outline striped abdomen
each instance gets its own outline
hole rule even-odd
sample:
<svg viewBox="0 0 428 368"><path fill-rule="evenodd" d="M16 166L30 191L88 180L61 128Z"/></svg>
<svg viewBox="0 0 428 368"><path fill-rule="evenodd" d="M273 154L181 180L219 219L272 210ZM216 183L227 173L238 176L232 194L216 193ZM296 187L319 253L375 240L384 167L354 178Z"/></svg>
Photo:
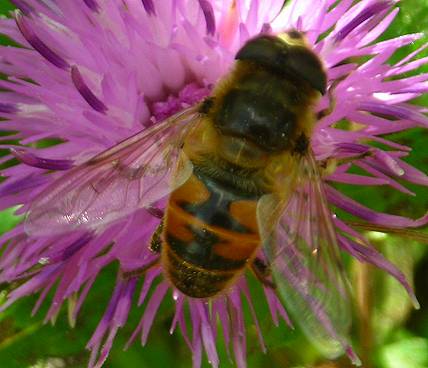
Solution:
<svg viewBox="0 0 428 368"><path fill-rule="evenodd" d="M256 214L258 196L241 193L228 185L212 179L209 175L201 173L196 166L194 172L186 182L171 194L166 215L163 237L162 255L163 265L169 279L180 291L189 296L197 298L203 298L213 296L223 290L244 269L248 262L254 255L260 243Z"/></svg>

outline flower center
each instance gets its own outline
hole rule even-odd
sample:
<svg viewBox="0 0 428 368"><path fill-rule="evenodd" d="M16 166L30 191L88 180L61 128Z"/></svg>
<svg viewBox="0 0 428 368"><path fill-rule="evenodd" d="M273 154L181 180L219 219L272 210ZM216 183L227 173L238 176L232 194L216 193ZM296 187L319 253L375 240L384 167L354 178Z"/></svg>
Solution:
<svg viewBox="0 0 428 368"><path fill-rule="evenodd" d="M189 84L185 85L177 95L172 95L168 96L166 100L161 102L154 102L151 109L152 113L152 118L155 122L159 122L188 107L195 105L201 101L210 93L210 89L206 86L202 87L194 82Z"/></svg>

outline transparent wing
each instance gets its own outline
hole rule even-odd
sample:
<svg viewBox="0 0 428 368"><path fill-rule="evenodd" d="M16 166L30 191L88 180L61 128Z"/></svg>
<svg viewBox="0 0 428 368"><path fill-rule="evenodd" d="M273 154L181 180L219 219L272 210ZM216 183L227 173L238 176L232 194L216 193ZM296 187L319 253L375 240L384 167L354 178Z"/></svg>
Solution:
<svg viewBox="0 0 428 368"><path fill-rule="evenodd" d="M332 215L328 207L315 160L309 152L297 165L295 179L295 190L286 202L272 196L261 203L259 218L269 218L269 214L282 213L274 231L269 231L271 224L265 225L264 237L265 253L271 265L273 278L279 295L290 314L311 341L328 357L334 358L346 351L350 354L351 350L348 341L348 334L351 318L351 314L347 281L342 268L335 232L332 222Z"/></svg>
<svg viewBox="0 0 428 368"><path fill-rule="evenodd" d="M36 197L28 213L25 224L27 234L39 236L63 233L82 227L87 229L96 230L142 207L146 207L162 198L171 192L173 181L175 187L179 186L191 175L192 165L182 152L181 147L188 132L199 120L200 116L197 112L197 107L192 107L177 114L164 121L125 140L113 147L103 152L81 165L72 169L50 185Z"/></svg>

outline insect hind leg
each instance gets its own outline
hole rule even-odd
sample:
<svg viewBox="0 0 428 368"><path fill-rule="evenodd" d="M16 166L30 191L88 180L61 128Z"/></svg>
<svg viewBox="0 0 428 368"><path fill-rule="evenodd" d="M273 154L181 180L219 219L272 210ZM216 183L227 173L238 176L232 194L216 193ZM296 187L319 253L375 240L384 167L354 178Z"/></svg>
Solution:
<svg viewBox="0 0 428 368"><path fill-rule="evenodd" d="M157 257L157 258L153 260L144 266L133 270L127 271L120 270L120 277L123 279L127 279L137 277L139 277L143 275L148 271L154 267L158 266L160 263L160 257Z"/></svg>
<svg viewBox="0 0 428 368"><path fill-rule="evenodd" d="M162 241L161 237L163 229L163 221L160 222L160 223L153 234L151 239L150 241L150 245L149 247L152 252L157 253L159 254L161 251Z"/></svg>
<svg viewBox="0 0 428 368"><path fill-rule="evenodd" d="M276 285L271 279L271 270L269 265L261 259L259 258L255 258L251 264L251 268L254 274L261 283L265 286L274 289L276 289Z"/></svg>

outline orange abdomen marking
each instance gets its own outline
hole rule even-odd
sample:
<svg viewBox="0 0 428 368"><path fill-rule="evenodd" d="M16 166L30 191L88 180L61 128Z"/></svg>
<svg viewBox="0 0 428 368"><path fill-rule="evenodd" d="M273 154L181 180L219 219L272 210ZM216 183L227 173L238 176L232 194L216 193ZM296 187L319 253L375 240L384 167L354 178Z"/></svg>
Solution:
<svg viewBox="0 0 428 368"><path fill-rule="evenodd" d="M260 244L260 239L256 217L256 211L258 196L239 192L234 188L224 183L214 180L207 175L199 172L196 165L193 175L179 188L174 191L170 197L166 215L163 237L164 243L162 257L167 274L172 283L186 295L200 298L212 296L224 289L245 267L248 261L252 259Z"/></svg>

